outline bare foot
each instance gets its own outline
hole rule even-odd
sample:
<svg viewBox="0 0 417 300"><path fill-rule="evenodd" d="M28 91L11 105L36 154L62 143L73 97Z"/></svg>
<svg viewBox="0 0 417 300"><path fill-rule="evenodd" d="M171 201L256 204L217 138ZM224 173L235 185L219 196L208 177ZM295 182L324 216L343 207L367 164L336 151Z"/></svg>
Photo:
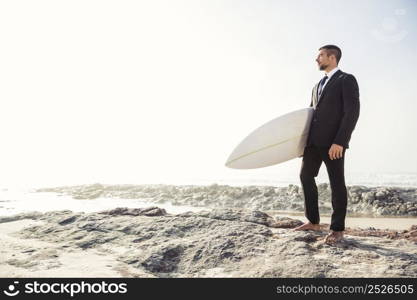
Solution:
<svg viewBox="0 0 417 300"><path fill-rule="evenodd" d="M343 238L343 231L332 231L326 236L325 240L325 244L326 243L330 245L333 245L338 242L342 240Z"/></svg>
<svg viewBox="0 0 417 300"><path fill-rule="evenodd" d="M310 230L316 230L316 231L320 230L320 225L318 224L314 224L309 222L304 224L303 224L295 228L293 228L293 231L297 231Z"/></svg>

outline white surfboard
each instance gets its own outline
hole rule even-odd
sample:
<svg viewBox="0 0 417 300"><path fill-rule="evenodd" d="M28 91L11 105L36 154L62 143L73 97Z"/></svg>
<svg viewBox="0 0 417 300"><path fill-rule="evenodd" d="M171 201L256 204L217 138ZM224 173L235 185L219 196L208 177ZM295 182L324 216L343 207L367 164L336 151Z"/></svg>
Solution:
<svg viewBox="0 0 417 300"><path fill-rule="evenodd" d="M237 146L227 160L225 165L230 168L239 169L249 169L266 167L290 160L291 159L299 157L303 154L306 143L312 117L313 113L313 108L309 107L291 112L276 118L268 122L251 133Z"/></svg>

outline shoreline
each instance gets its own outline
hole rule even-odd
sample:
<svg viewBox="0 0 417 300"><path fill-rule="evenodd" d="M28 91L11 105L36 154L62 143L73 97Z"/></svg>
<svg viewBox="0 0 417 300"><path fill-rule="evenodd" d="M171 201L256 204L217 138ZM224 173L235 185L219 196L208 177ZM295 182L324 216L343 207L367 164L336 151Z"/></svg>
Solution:
<svg viewBox="0 0 417 300"><path fill-rule="evenodd" d="M147 199L150 203L159 204L170 203L181 206L204 207L210 207L258 209L265 211L276 210L297 211L304 212L304 198L301 186L291 184L286 187L260 186L253 185L238 187L214 184L206 186L198 185L166 185L162 184L152 185L131 185L127 184L121 185L105 185L97 183L92 185L68 186L39 189L35 192L57 193L57 195L66 195L78 200L89 200L102 198L137 199ZM348 186L348 214L361 214L371 216L417 216L417 188L374 187L358 186ZM331 189L328 183L317 184L318 189L320 214L331 213Z"/></svg>
<svg viewBox="0 0 417 300"><path fill-rule="evenodd" d="M69 186L46 188L30 192L15 194L8 192L0 193L0 216L12 215L23 212L37 211L44 212L58 210L69 210L88 213L118 207L141 208L156 205L171 213L182 213L188 211L198 212L202 210L225 209L229 208L259 210L270 214L291 217L304 221L304 202L302 189L298 186L291 185L287 187L255 186L234 187L214 184L209 186L193 185L180 186L176 185L132 185L128 184L120 185L110 185L94 184L90 185ZM377 189L366 187L349 186L348 210L346 221L347 226L356 226L362 228L368 228L404 230L415 224L413 220L417 218L417 189L408 188L404 189L387 188ZM328 184L318 184L320 214L322 222L328 223L332 211L330 198L331 194Z"/></svg>
<svg viewBox="0 0 417 300"><path fill-rule="evenodd" d="M401 216L347 216L345 220L346 227L358 228L363 229L373 228L383 230L407 230L413 225L417 225L417 218L410 216L407 217ZM303 222L308 222L303 213L276 213L272 211L264 211L272 216L278 215L277 216L294 218ZM329 224L331 220L331 215L320 215L320 223L325 223Z"/></svg>
<svg viewBox="0 0 417 300"><path fill-rule="evenodd" d="M395 230L399 231L408 229L412 226L417 224L417 218L410 216L406 217L402 216L346 216L346 227L357 228L362 230L371 228L381 230ZM265 213L273 217L290 218L296 220L302 221L303 223L308 221L302 212L274 211L262 211ZM184 207L179 206L175 207L175 210L171 210L172 206L159 205L157 206L165 210L170 214L179 214L189 212L213 211L213 209L189 207L188 206ZM51 211L32 211L28 211L5 215L0 215L0 220L4 220L9 218L13 219L17 215L49 213ZM330 224L331 216L329 215L320 215L320 224ZM151 206L152 202L142 206L130 206L131 209L139 209ZM72 211L75 213L92 213L101 211L104 209L98 209L94 211Z"/></svg>

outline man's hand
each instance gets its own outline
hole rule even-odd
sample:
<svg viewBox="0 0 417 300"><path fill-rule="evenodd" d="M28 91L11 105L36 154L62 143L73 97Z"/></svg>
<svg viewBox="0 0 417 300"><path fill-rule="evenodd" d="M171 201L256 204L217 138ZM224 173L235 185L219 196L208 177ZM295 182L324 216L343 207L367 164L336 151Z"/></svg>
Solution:
<svg viewBox="0 0 417 300"><path fill-rule="evenodd" d="M337 144L332 144L332 145L329 150L329 156L331 160L341 158L343 154L343 146L341 146Z"/></svg>

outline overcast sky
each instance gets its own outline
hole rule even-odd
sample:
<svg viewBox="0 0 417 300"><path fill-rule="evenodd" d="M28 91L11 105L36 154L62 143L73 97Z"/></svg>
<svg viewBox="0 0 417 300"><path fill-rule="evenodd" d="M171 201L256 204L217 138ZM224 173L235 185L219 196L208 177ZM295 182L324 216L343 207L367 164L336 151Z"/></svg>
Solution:
<svg viewBox="0 0 417 300"><path fill-rule="evenodd" d="M259 170L232 170L224 166L226 159L237 144L257 127L278 116L309 105L312 86L323 76L314 61L319 47L329 43L338 45L343 53L339 67L357 78L360 89L361 113L346 155L346 169L350 172L417 172L416 120L417 6L415 1L215 1L211 0L201 1L59 1L0 1L0 137L0 184L4 185L20 183L41 184L106 182L111 183L136 183L157 178L247 176L252 178L266 174L284 172L298 176L301 158Z"/></svg>

